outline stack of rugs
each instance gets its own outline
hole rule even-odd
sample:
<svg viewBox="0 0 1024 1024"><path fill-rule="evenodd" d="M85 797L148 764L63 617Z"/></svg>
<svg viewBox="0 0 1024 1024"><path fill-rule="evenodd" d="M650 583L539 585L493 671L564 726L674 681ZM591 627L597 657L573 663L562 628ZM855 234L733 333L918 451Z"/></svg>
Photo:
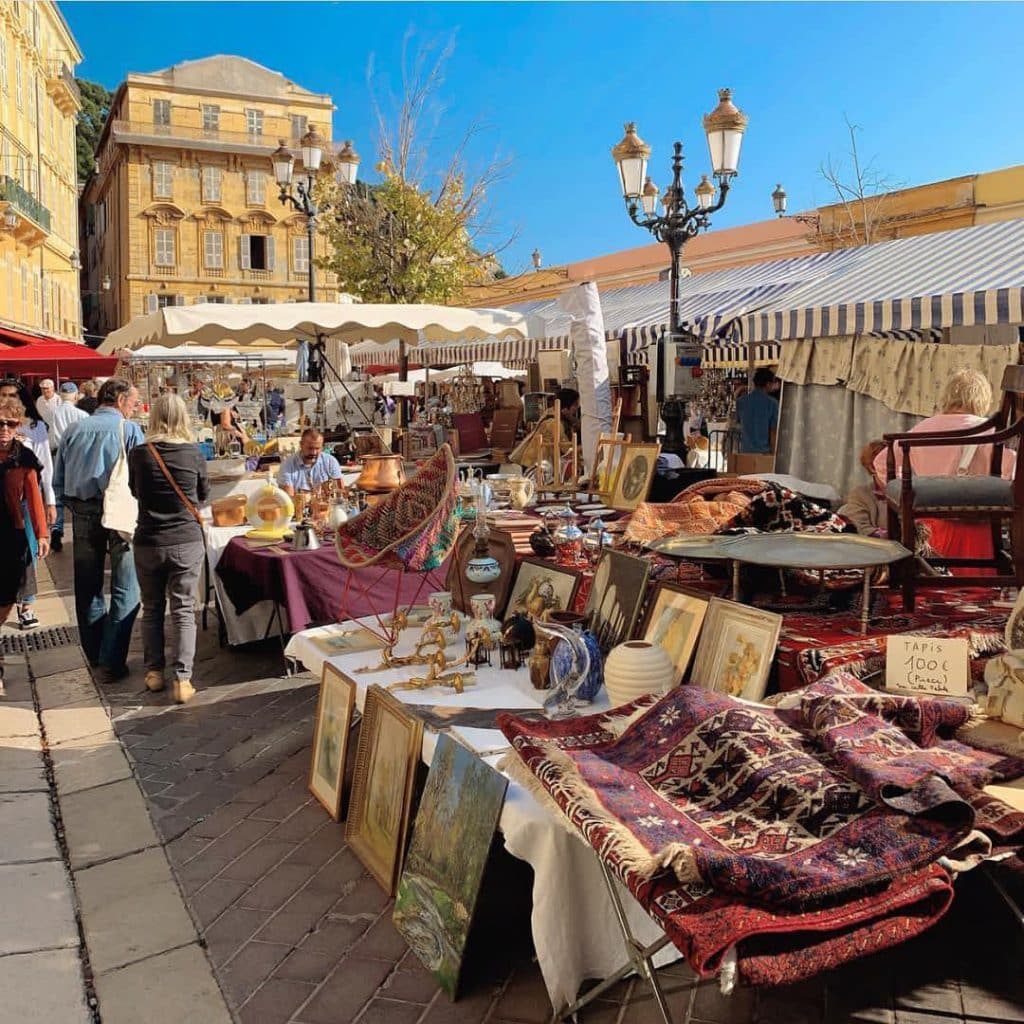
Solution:
<svg viewBox="0 0 1024 1024"><path fill-rule="evenodd" d="M748 984L787 984L897 944L925 931L948 910L955 875L988 859L1018 857L1024 841L1024 815L982 791L987 784L1024 777L1024 759L970 747L955 736L971 722L971 709L957 701L897 696L873 691L849 674L836 672L770 708L689 686L679 686L661 699L648 698L603 714L565 721L529 722L506 713L498 722L514 748L506 766L579 834L663 929L699 975L713 975L726 965Z"/></svg>

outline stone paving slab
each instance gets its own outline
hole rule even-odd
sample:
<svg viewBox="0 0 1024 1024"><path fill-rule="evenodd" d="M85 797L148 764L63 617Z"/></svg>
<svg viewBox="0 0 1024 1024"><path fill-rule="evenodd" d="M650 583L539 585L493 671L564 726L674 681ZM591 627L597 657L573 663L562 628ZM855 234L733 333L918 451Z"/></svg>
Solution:
<svg viewBox="0 0 1024 1024"><path fill-rule="evenodd" d="M112 734L107 740L101 736L97 738L70 740L50 751L58 793L63 796L131 777L131 770L120 744Z"/></svg>
<svg viewBox="0 0 1024 1024"><path fill-rule="evenodd" d="M152 957L135 964L97 976L96 988L104 1024L139 1024L143 1020L148 1024L231 1024L232 1019L203 952L196 944Z"/></svg>
<svg viewBox="0 0 1024 1024"><path fill-rule="evenodd" d="M49 794L41 792L0 794L0 863L10 863L52 860L59 860L60 854L56 841L52 822Z"/></svg>
<svg viewBox="0 0 1024 1024"><path fill-rule="evenodd" d="M44 711L71 706L102 707L102 703L89 673L84 668L76 670L56 673L36 680L36 690L40 706Z"/></svg>
<svg viewBox="0 0 1024 1024"><path fill-rule="evenodd" d="M72 869L77 870L115 857L119 857L158 845L159 841L138 788L133 780L129 779L61 797L61 806Z"/></svg>
<svg viewBox="0 0 1024 1024"><path fill-rule="evenodd" d="M156 848L78 871L75 875L87 945L93 970L100 973L197 941L197 937L193 923L186 910L162 849Z"/></svg>
<svg viewBox="0 0 1024 1024"><path fill-rule="evenodd" d="M13 698L9 700L5 699L0 707L0 746L7 738L23 736L39 736L40 732L38 718L31 702L17 702Z"/></svg>
<svg viewBox="0 0 1024 1024"><path fill-rule="evenodd" d="M72 741L93 737L113 738L109 714L102 706L91 705L82 707L65 707L42 711L42 720L49 747L54 748Z"/></svg>
<svg viewBox="0 0 1024 1024"><path fill-rule="evenodd" d="M0 906L0 954L5 955L65 947L77 949L79 938L73 907L71 886L62 862L46 861L41 863L5 865L0 866L0 892L3 896Z"/></svg>
<svg viewBox="0 0 1024 1024"><path fill-rule="evenodd" d="M38 736L0 739L0 792L48 792L48 785L45 776L40 741Z"/></svg>
<svg viewBox="0 0 1024 1024"><path fill-rule="evenodd" d="M25 1022L50 1022L57 1024L91 1024L92 1016L86 1004L80 960L77 949L56 949L18 955L0 957L0 992L2 996L1 1019L12 1024Z"/></svg>

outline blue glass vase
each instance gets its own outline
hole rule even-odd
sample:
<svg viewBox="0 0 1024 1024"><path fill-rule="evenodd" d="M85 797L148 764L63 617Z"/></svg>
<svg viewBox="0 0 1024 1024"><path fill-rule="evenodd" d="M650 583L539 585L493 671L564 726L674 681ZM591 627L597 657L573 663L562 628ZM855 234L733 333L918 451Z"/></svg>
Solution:
<svg viewBox="0 0 1024 1024"><path fill-rule="evenodd" d="M593 633L588 630L580 632L581 637L587 648L590 658L589 667L585 678L575 692L576 700L583 702L592 702L600 691L603 681L603 668L601 650L597 639ZM569 670L573 659L572 652L566 640L562 639L556 646L552 656L552 667L556 674L563 674Z"/></svg>

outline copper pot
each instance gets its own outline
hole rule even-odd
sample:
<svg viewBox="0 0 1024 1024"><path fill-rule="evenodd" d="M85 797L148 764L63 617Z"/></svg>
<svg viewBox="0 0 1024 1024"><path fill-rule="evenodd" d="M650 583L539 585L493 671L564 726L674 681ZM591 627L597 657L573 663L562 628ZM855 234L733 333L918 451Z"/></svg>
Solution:
<svg viewBox="0 0 1024 1024"><path fill-rule="evenodd" d="M386 455L371 455L361 456L360 460L363 464L362 471L356 483L358 489L373 493L385 493L396 490L406 482L402 454L388 454Z"/></svg>

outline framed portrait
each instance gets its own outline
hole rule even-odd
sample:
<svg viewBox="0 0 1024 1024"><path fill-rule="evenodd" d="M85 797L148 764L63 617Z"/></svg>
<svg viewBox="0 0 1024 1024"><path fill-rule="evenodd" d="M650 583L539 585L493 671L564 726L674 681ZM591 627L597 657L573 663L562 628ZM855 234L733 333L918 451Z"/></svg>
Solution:
<svg viewBox="0 0 1024 1024"><path fill-rule="evenodd" d="M642 632L644 640L662 646L669 654L675 667L677 683L685 677L709 606L710 596L706 594L702 595L670 583L660 583L655 591L646 614Z"/></svg>
<svg viewBox="0 0 1024 1024"><path fill-rule="evenodd" d="M543 560L527 558L520 562L506 607L503 621L508 621L514 614L525 614L533 618L539 618L546 611L570 611L581 577L581 573Z"/></svg>
<svg viewBox="0 0 1024 1024"><path fill-rule="evenodd" d="M628 444L623 449L608 505L618 511L632 511L647 498L656 468L657 459L660 452L660 444Z"/></svg>
<svg viewBox="0 0 1024 1024"><path fill-rule="evenodd" d="M631 638L646 594L650 565L649 560L606 549L602 555L596 569L586 608L589 629L595 636L604 654L620 643Z"/></svg>
<svg viewBox="0 0 1024 1024"><path fill-rule="evenodd" d="M395 926L450 999L455 999L464 955L492 841L505 798L507 779L449 735L441 734L436 747L419 806L408 853L398 887L393 916Z"/></svg>
<svg viewBox="0 0 1024 1024"><path fill-rule="evenodd" d="M420 760L422 747L422 722L408 713L403 704L382 687L372 686L367 690L355 763L351 799L345 829L346 841L367 869L389 895L393 895L405 847L416 768Z"/></svg>
<svg viewBox="0 0 1024 1024"><path fill-rule="evenodd" d="M591 476L592 493L598 494L604 500L610 500L615 479L621 460L622 451L629 444L629 440L620 433L613 435L601 435L597 443L594 466Z"/></svg>
<svg viewBox="0 0 1024 1024"><path fill-rule="evenodd" d="M711 598L698 646L691 681L695 685L731 696L756 701L763 699L770 669L773 662L782 621L781 615L717 598Z"/></svg>
<svg viewBox="0 0 1024 1024"><path fill-rule="evenodd" d="M353 719L356 684L334 666L324 662L313 737L309 784L309 790L336 822L341 818L342 792L349 737Z"/></svg>

